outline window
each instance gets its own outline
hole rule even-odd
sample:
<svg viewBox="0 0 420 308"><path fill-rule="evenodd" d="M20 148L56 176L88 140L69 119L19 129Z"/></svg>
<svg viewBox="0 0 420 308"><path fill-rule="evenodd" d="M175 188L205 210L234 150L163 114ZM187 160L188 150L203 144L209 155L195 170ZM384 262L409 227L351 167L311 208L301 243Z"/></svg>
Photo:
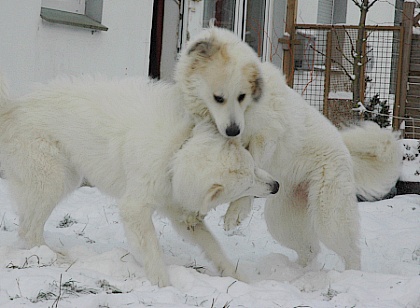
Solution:
<svg viewBox="0 0 420 308"><path fill-rule="evenodd" d="M265 46L264 41L267 35L265 33L267 32L266 21L267 9L265 0L255 0L247 2L246 17L246 21L245 40L257 53L260 58L263 54L263 50Z"/></svg>
<svg viewBox="0 0 420 308"><path fill-rule="evenodd" d="M103 0L42 0L41 5L41 18L49 22L62 24L96 30L107 31L107 27L101 24L102 18Z"/></svg>
<svg viewBox="0 0 420 308"><path fill-rule="evenodd" d="M333 8L333 1L331 0L321 0L318 2L318 6L317 23L320 24L332 24Z"/></svg>
<svg viewBox="0 0 420 308"><path fill-rule="evenodd" d="M182 3L184 7L183 16L183 32L181 40L181 45L203 29L212 24L216 26L231 30L248 43L258 54L263 60L270 53L271 47L269 40L268 17L271 11L271 0L208 0L204 1L190 0L184 0Z"/></svg>
<svg viewBox="0 0 420 308"><path fill-rule="evenodd" d="M235 15L236 1L214 0L209 0L204 3L203 26L206 27L210 25L213 20L215 26L225 28L234 31L235 19Z"/></svg>

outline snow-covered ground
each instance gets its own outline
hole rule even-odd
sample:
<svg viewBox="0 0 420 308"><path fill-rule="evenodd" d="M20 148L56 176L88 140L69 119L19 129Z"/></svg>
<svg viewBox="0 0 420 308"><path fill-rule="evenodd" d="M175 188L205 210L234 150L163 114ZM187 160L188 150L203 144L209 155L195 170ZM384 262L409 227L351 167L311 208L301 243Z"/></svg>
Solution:
<svg viewBox="0 0 420 308"><path fill-rule="evenodd" d="M401 173L400 180L410 182L420 182L420 140L414 139L403 139L399 141L403 148L403 161Z"/></svg>
<svg viewBox="0 0 420 308"><path fill-rule="evenodd" d="M228 277L217 276L213 267L203 256L199 249L182 240L174 231L166 219L155 216L155 224L169 269L172 286L164 288L153 287L146 278L142 268L128 252L127 244L114 200L101 194L96 188L82 187L56 208L48 222L45 231L46 241L56 252L45 246L22 250L16 247L18 218L14 212L8 195L6 181L0 178L0 307L222 307L420 307L420 195L405 195L382 201L359 203L361 222L362 271L343 271L343 264L334 253L325 249L315 262L305 269L295 263L296 253L275 242L267 232L263 217L264 199L257 199L251 217L235 232L225 232L222 227L226 205L221 206L207 217L208 224L232 260L238 263L238 269L248 275L249 282L240 282ZM411 163L411 171L418 166Z"/></svg>

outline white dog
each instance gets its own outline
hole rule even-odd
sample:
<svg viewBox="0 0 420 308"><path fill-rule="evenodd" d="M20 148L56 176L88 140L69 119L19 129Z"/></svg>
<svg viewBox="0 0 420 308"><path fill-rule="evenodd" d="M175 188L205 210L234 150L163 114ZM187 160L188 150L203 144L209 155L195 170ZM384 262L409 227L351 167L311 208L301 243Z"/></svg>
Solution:
<svg viewBox="0 0 420 308"><path fill-rule="evenodd" d="M349 150L352 157L356 186L357 194L362 199L368 201L375 201L380 199L385 196L396 183L401 172L402 152L397 142L399 135L397 132L393 133L389 130L381 128L373 122L367 121L361 125L344 129L340 132L344 142Z"/></svg>
<svg viewBox="0 0 420 308"><path fill-rule="evenodd" d="M176 69L175 80L182 93L185 109L197 120L213 121L223 136L240 136L259 167L269 170L280 182L280 193L267 200L265 214L269 230L275 238L298 253L298 262L305 266L319 252L319 241L345 258L346 268L360 269L359 222L356 194L371 199L379 198L391 189L399 175L400 158L394 134L387 130L382 130L373 123L341 133L324 117L316 110L305 102L302 97L288 87L281 72L269 63L261 65L254 51L231 32L223 29L211 28L202 32L183 52ZM225 218L225 229L233 228L247 215L251 207L251 198L243 198L231 204ZM229 130L236 123L239 128L236 134L229 134Z"/></svg>
<svg viewBox="0 0 420 308"><path fill-rule="evenodd" d="M0 159L13 196L18 206L20 236L31 246L44 244L43 231L44 225L57 203L79 186L84 176L102 191L119 199L120 214L135 257L143 261L147 277L153 283L164 287L170 283L152 220L153 210L160 210L170 218L175 228L201 247L224 275L237 276L234 265L224 256L219 245L204 223L203 218L209 210L216 206L248 195L264 197L277 192L279 184L264 171L255 168L253 159L248 151L244 149L238 140L229 140L220 135L214 127L205 122L192 127L191 120L184 114L176 88L160 83L151 83L144 79L129 79L118 81L108 81L86 78L57 80L41 87L27 96L15 101L0 100Z"/></svg>
<svg viewBox="0 0 420 308"><path fill-rule="evenodd" d="M258 101L262 92L261 76L259 67L260 62L251 47L239 41L237 37L227 30L216 28L212 28L204 32L186 48L182 52L175 71L175 77L176 85L184 95L182 98L187 112L192 116L195 121L206 119L215 123L219 131L223 136L230 137L240 136L245 127L244 113L249 105Z"/></svg>

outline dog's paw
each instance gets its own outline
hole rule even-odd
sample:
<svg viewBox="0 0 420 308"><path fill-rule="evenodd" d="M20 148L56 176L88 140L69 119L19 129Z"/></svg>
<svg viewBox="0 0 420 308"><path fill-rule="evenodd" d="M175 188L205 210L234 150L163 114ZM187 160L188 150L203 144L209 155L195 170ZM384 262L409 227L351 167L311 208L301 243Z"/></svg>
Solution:
<svg viewBox="0 0 420 308"><path fill-rule="evenodd" d="M239 272L237 272L231 276L239 281L246 283L250 283L251 282L247 275L243 274L245 273Z"/></svg>
<svg viewBox="0 0 420 308"><path fill-rule="evenodd" d="M224 217L224 230L226 231L230 231L236 228L241 224L242 220L242 218L236 213L226 213L226 215Z"/></svg>
<svg viewBox="0 0 420 308"><path fill-rule="evenodd" d="M345 261L345 269L348 270L361 270L361 261L359 256L354 256L345 258L344 257Z"/></svg>
<svg viewBox="0 0 420 308"><path fill-rule="evenodd" d="M236 209L236 210L227 211L224 217L224 230L226 231L230 231L238 227L242 222L244 220L248 217L249 213L249 211L241 211L240 209Z"/></svg>
<svg viewBox="0 0 420 308"><path fill-rule="evenodd" d="M190 230L194 230L195 226L198 224L203 222L205 216L198 213L191 213L185 217L184 221L187 226L187 229Z"/></svg>
<svg viewBox="0 0 420 308"><path fill-rule="evenodd" d="M171 285L170 282L169 278L166 272L163 272L159 273L155 273L147 275L147 277L151 283L151 284L156 285L158 285L158 287L166 287Z"/></svg>
<svg viewBox="0 0 420 308"><path fill-rule="evenodd" d="M224 217L224 227L225 231L229 231L239 226L244 219L247 218L251 211L252 206L252 202L249 197L245 197L235 201L230 204Z"/></svg>

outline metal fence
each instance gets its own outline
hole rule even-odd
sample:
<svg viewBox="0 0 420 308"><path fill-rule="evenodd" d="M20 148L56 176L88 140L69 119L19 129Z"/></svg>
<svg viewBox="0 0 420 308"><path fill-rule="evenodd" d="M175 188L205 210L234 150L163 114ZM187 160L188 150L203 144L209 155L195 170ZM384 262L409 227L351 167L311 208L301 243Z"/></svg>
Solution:
<svg viewBox="0 0 420 308"><path fill-rule="evenodd" d="M355 50L357 31L357 26L307 25L297 24L295 36L297 43L294 48L294 69L293 88L303 95L307 101L330 119L335 124L343 123L347 124L354 120L355 113L351 111L353 62L352 54ZM398 104L399 95L400 63L402 27L377 26L373 27L367 26L363 49L365 60L362 72L362 81L363 96L361 101L367 106L374 100L388 106L391 117L394 105ZM377 105L376 109L368 110L374 118L381 111Z"/></svg>

